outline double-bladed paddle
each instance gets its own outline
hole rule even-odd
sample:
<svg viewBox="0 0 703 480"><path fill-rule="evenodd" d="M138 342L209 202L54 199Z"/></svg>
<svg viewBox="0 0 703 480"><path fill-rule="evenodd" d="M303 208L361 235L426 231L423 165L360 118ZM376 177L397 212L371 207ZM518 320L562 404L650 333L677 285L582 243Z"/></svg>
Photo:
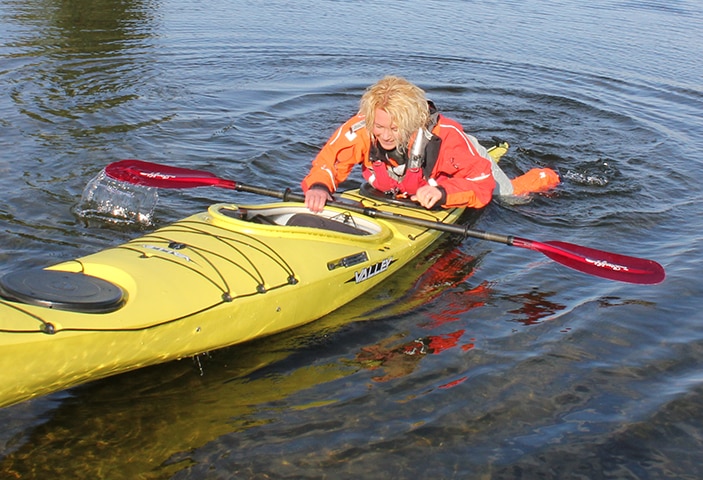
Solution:
<svg viewBox="0 0 703 480"><path fill-rule="evenodd" d="M565 266L584 273L612 280L640 284L658 284L666 278L664 268L655 261L623 255L559 241L539 242L518 237L502 235L469 229L468 227L402 215L364 206L333 201L328 204L371 217L396 221L451 233L472 237L536 251ZM288 189L282 192L260 187L247 185L218 177L210 172L162 165L138 160L122 160L108 165L105 169L106 175L113 179L138 185L160 188L192 188L206 186L211 186L264 195L281 199L285 201L304 202L305 196L293 193Z"/></svg>

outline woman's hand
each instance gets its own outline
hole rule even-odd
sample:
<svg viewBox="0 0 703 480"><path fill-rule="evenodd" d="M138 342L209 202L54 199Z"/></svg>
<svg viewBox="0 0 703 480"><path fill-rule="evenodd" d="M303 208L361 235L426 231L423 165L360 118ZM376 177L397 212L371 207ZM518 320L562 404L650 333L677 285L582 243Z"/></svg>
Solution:
<svg viewBox="0 0 703 480"><path fill-rule="evenodd" d="M442 199L442 192L436 187L429 185L425 185L417 189L416 194L411 197L411 200L416 201L422 206L428 209L432 208L436 203Z"/></svg>
<svg viewBox="0 0 703 480"><path fill-rule="evenodd" d="M318 213L322 211L327 201L333 200L332 196L325 189L319 188L310 188L305 194L305 205L310 211L314 213Z"/></svg>

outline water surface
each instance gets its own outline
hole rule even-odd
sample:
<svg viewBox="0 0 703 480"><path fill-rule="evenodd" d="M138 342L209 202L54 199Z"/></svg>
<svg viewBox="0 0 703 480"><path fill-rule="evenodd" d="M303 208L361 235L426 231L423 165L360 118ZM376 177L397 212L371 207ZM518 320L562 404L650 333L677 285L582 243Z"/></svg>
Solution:
<svg viewBox="0 0 703 480"><path fill-rule="evenodd" d="M703 153L702 8L698 1L619 1L571 2L430 0L416 4L398 1L192 2L78 0L33 2L11 1L0 4L1 31L0 162L0 274L27 265L41 266L89 253L136 236L140 229L87 224L73 213L87 182L111 161L134 158L208 170L235 180L277 188L297 188L313 156L337 125L354 113L364 88L386 74L402 75L421 85L444 112L481 139L504 138L514 146L502 165L511 176L538 165L557 169L565 181L556 191L523 205L491 204L475 227L540 240L561 240L659 261L667 270L667 281L655 287L608 282L565 269L534 252L473 240L449 239L368 295L305 328L204 356L124 374L0 410L0 472L7 478L141 478L145 479L262 478L700 478L703 446L703 334L699 326L702 286L696 268L703 254L699 170ZM212 189L161 192L155 218L157 227L220 201L253 202L261 198ZM442 347L423 351L421 339Z"/></svg>

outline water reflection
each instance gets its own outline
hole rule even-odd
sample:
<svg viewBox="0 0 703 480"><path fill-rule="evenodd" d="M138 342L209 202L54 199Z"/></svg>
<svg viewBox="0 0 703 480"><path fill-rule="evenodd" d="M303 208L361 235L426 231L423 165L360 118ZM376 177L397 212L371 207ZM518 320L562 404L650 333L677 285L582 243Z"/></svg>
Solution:
<svg viewBox="0 0 703 480"><path fill-rule="evenodd" d="M66 0L34 3L17 2L10 14L23 31L10 44L10 58L20 61L22 65L8 73L12 78L11 97L20 114L28 118L33 130L30 134L42 144L60 145L66 142L65 134L74 137L83 145L100 143L92 135L135 127L133 119L121 118L114 109L139 99L141 95L139 87L153 75L148 74L153 57L149 55L150 39L156 35L158 20L152 3L136 0L117 2L106 0ZM116 118L109 122L104 121L112 116Z"/></svg>
<svg viewBox="0 0 703 480"><path fill-rule="evenodd" d="M413 373L422 359L427 355L437 355L447 350L458 347L465 351L474 348L473 338L461 345L460 342L466 330L462 329L447 334L431 335L407 341L404 334L400 333L386 339L377 344L361 348L354 361L366 369L373 371L383 369L383 373L371 378L376 382L385 382L405 376Z"/></svg>
<svg viewBox="0 0 703 480"><path fill-rule="evenodd" d="M515 321L528 325L534 325L539 323L545 319L566 308L566 306L562 304L548 300L549 297L558 295L556 292L547 292L534 289L532 291L512 296L511 300L519 304L519 307L508 311L509 313L517 315Z"/></svg>
<svg viewBox="0 0 703 480"><path fill-rule="evenodd" d="M223 358L215 356L206 366L206 375L199 378L190 362L172 363L159 368L141 370L132 375L120 376L74 390L75 397L64 401L61 406L50 414L50 421L37 427L14 453L7 455L0 464L0 470L11 478L164 478L187 465L169 464L172 456L204 445L220 436L255 427L273 420L268 416L261 417L259 410L262 406L279 402L293 393L344 376L350 369L340 364L302 367L285 375L270 374L253 380L244 376L229 377L234 370L252 368L248 362L234 363L232 368L216 363ZM259 363L253 368L285 358L285 351L266 356L245 347L239 351L247 359ZM144 472L155 471L152 477ZM273 343L274 350L282 345Z"/></svg>
<svg viewBox="0 0 703 480"><path fill-rule="evenodd" d="M490 288L484 283L472 288L468 284L480 260L465 253L459 248L437 251L427 271L421 275L413 288L409 289L409 294L403 302L420 306L429 320L417 326L428 333L410 340L406 332L397 333L375 344L361 348L351 363L372 371L380 370L371 380L378 382L385 382L411 374L415 371L420 361L428 355L437 355L445 351L458 347L465 352L474 348L474 338L465 338L466 329L462 328L447 333L443 333L443 327L466 318L465 313L472 309L482 307L490 296Z"/></svg>

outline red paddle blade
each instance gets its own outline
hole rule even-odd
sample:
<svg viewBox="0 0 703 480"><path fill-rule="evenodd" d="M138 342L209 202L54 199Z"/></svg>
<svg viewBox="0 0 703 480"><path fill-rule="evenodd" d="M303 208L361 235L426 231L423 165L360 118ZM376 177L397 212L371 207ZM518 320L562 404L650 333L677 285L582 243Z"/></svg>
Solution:
<svg viewBox="0 0 703 480"><path fill-rule="evenodd" d="M104 168L107 176L113 179L133 184L159 188L191 188L203 186L211 186L232 189L236 189L235 181L220 178L206 171L194 170L157 164L139 160L130 159L111 163Z"/></svg>
<svg viewBox="0 0 703 480"><path fill-rule="evenodd" d="M519 238L515 238L513 242L514 246L531 249L542 253L551 259L563 265L584 273L612 280L638 284L657 284L663 281L665 277L664 268L656 262L651 260L622 255L559 241L538 242Z"/></svg>

